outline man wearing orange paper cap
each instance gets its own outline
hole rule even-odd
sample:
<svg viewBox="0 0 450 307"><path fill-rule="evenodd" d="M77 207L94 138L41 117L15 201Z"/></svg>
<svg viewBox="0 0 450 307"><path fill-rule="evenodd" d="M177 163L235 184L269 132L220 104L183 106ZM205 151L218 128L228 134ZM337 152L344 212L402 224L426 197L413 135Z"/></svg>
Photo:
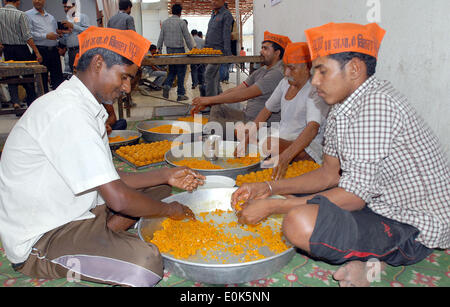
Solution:
<svg viewBox="0 0 450 307"><path fill-rule="evenodd" d="M163 169L145 173L127 174L118 172L114 167L105 126L108 115L100 103L113 100L123 92L130 92L130 83L151 43L135 32L91 27L79 35L80 57L77 64L77 74L53 91L36 100L12 130L5 144L0 167L0 237L7 256L16 271L35 278L69 278L111 284L134 286L153 286L162 278L163 270L162 261L158 249L126 231L141 216L168 216L176 219L193 218L193 213L186 207L178 203L165 204L160 201L171 193L170 185L189 190L195 189L204 177L187 168Z"/></svg>
<svg viewBox="0 0 450 307"><path fill-rule="evenodd" d="M235 122L242 121L246 122L254 120L263 107L265 103L279 83L283 78L283 64L282 60L286 46L291 41L288 37L272 33L265 31L260 54L264 57L264 65L253 73L241 84L224 92L220 95L208 97L198 97L193 100L193 107L192 112L196 113L204 110L207 106L211 106L210 121L218 122L224 127L227 122ZM279 122L280 118L279 113L275 113L270 116L268 122ZM240 102L247 101L246 109L241 110Z"/></svg>
<svg viewBox="0 0 450 307"><path fill-rule="evenodd" d="M329 107L317 94L310 81L310 73L311 63L308 46L305 42L291 43L287 45L283 59L285 70L285 77L278 85L254 121L258 126L262 123L266 122L272 113L280 112L281 118L279 130L272 126L271 136L267 138L269 142L268 147L273 158L266 163L274 165L273 180L281 179L284 175L290 162L294 160L311 160L321 163L322 155L323 132ZM250 138L249 133L240 133L236 135L247 138L239 144L247 144Z"/></svg>
<svg viewBox="0 0 450 307"><path fill-rule="evenodd" d="M311 84L316 87L319 95L332 107L329 112L325 134L323 165L319 169L295 178L273 182L244 186L233 195L233 200L263 198L272 194L311 194L279 201L258 200L248 202L248 208L261 204L268 212L287 213L283 222L283 233L292 244L314 256L334 264L344 264L333 275L341 286L367 286L375 277L374 270L383 268L386 264L394 266L415 264L431 254L434 248L450 248L450 212L448 202L450 198L450 174L449 165L433 132L407 101L406 97L394 88L390 82L378 80L374 75L380 47L385 31L377 25L339 24L332 23L305 31L311 54L314 72ZM256 218L241 222L258 222Z"/></svg>

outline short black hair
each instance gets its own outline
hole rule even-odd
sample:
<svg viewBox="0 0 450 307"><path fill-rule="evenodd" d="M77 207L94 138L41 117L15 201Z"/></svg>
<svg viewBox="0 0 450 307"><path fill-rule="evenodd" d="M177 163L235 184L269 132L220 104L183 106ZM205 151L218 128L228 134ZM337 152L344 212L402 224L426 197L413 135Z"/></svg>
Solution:
<svg viewBox="0 0 450 307"><path fill-rule="evenodd" d="M198 34L198 31L194 29L191 31L191 35L193 35L193 36Z"/></svg>
<svg viewBox="0 0 450 307"><path fill-rule="evenodd" d="M126 58L110 50L103 48L95 48L87 51L81 56L78 62L77 67L77 71L86 71L91 63L94 56L98 54L102 56L106 64L108 69L115 65L132 65L133 62Z"/></svg>
<svg viewBox="0 0 450 307"><path fill-rule="evenodd" d="M150 51L158 49L157 48L157 46L153 44L152 43L149 49Z"/></svg>
<svg viewBox="0 0 450 307"><path fill-rule="evenodd" d="M202 31L198 31L197 35L200 37L204 36L203 35Z"/></svg>
<svg viewBox="0 0 450 307"><path fill-rule="evenodd" d="M175 15L181 15L182 10L182 6L179 4L174 4L172 7L172 14Z"/></svg>
<svg viewBox="0 0 450 307"><path fill-rule="evenodd" d="M376 70L377 60L375 57L365 54L357 52L342 52L344 53L340 53L328 55L328 57L339 62L341 66L341 69L351 60L354 58L357 58L364 62L366 66L367 72L367 77L370 77L375 74Z"/></svg>
<svg viewBox="0 0 450 307"><path fill-rule="evenodd" d="M132 2L129 0L120 0L119 3L119 10L126 10L130 7L132 7Z"/></svg>
<svg viewBox="0 0 450 307"><path fill-rule="evenodd" d="M280 52L279 60L283 59L284 53L285 53L285 49L278 44L272 41L270 41L266 40L268 41L263 41L263 43L271 43L274 50L274 51L278 51L279 50Z"/></svg>
<svg viewBox="0 0 450 307"><path fill-rule="evenodd" d="M20 0L5 0L5 2L10 2L15 3ZM66 0L66 1L67 1L68 0Z"/></svg>

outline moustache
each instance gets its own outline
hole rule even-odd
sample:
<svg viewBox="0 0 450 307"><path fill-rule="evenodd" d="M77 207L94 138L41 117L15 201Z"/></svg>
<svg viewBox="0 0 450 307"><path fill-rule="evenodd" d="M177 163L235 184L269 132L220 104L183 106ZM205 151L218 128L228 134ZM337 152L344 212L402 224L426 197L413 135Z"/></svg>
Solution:
<svg viewBox="0 0 450 307"><path fill-rule="evenodd" d="M289 82L295 82L295 79L292 77L285 77L284 79Z"/></svg>

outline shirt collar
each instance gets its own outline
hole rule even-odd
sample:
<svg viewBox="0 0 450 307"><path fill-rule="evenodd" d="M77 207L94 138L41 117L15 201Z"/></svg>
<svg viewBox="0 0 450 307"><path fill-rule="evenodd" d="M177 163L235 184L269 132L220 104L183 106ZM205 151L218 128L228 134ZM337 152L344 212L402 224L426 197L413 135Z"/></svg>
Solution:
<svg viewBox="0 0 450 307"><path fill-rule="evenodd" d="M34 7L33 6L32 10L34 14L38 14L41 15L41 13ZM48 14L46 10L44 10L44 16L47 16Z"/></svg>
<svg viewBox="0 0 450 307"><path fill-rule="evenodd" d="M3 7L5 8L12 9L17 10L17 9L14 5L10 4L8 4Z"/></svg>
<svg viewBox="0 0 450 307"><path fill-rule="evenodd" d="M212 10L212 15L215 16L219 15L220 14L225 10L226 10L225 6L224 6L220 8L217 14L215 14L215 10Z"/></svg>
<svg viewBox="0 0 450 307"><path fill-rule="evenodd" d="M78 77L74 75L67 82L67 88L71 90L78 91L80 95L84 97L86 99L82 99L82 103L91 111L93 115L97 117L98 116L105 110L102 106L93 95L90 91Z"/></svg>
<svg viewBox="0 0 450 307"><path fill-rule="evenodd" d="M359 98L363 96L371 87L373 87L377 80L374 75L370 77L361 85L346 99L341 103L335 104L332 108L330 112L330 116L335 117L341 114L349 116L361 100Z"/></svg>

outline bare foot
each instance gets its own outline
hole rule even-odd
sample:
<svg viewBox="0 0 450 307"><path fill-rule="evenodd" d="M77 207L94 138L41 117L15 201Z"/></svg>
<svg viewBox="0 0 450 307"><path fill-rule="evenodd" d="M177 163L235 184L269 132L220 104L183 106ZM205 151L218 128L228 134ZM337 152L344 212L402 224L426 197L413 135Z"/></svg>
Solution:
<svg viewBox="0 0 450 307"><path fill-rule="evenodd" d="M339 268L333 275L334 279L339 282L340 287L366 287L370 286L370 282L367 277L368 273L368 267L366 262L356 261L350 261L344 265ZM383 270L386 264L381 263L381 269Z"/></svg>

